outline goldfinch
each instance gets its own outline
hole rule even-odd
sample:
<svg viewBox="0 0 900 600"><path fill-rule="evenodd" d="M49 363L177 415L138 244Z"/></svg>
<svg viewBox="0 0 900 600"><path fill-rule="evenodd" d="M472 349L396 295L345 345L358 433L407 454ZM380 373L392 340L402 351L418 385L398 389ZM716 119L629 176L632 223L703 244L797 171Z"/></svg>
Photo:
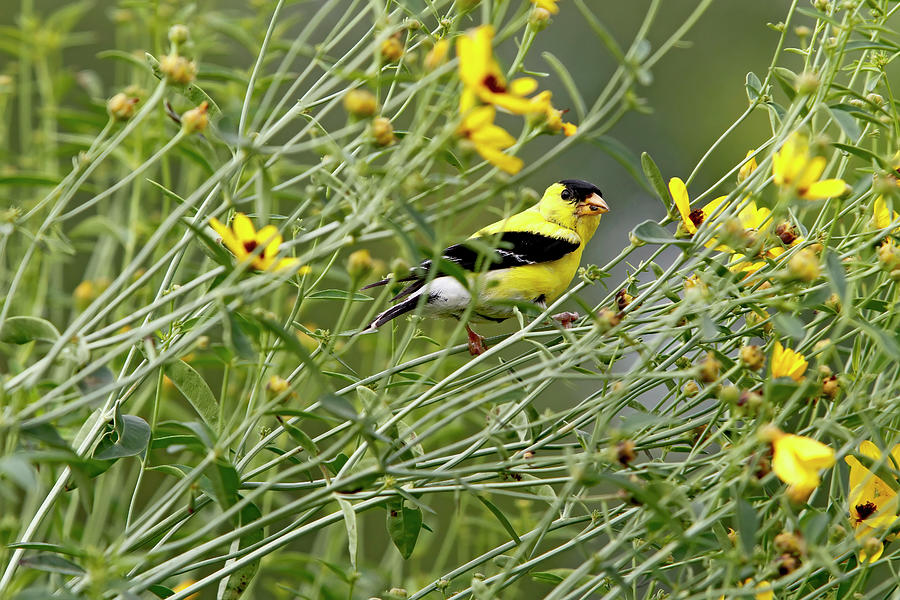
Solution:
<svg viewBox="0 0 900 600"><path fill-rule="evenodd" d="M435 273L430 273L435 267L434 261L426 260L397 282L410 283L390 301L398 303L378 315L364 331L372 331L399 316L413 311L421 305L420 314L427 317L453 317L460 320L475 297L469 320L499 322L513 316L516 302L530 302L542 308L558 298L569 285L579 266L584 247L598 228L600 216L609 210L600 190L593 184L579 180L561 180L549 186L535 206L483 228L464 242L450 246L443 251ZM469 350L474 356L485 351L484 340L466 324ZM562 313L553 316L566 326L579 317L576 313ZM393 279L388 278L367 285L363 289L389 284ZM455 264L459 269L440 267L444 261ZM465 285L459 278L460 271L465 274Z"/></svg>

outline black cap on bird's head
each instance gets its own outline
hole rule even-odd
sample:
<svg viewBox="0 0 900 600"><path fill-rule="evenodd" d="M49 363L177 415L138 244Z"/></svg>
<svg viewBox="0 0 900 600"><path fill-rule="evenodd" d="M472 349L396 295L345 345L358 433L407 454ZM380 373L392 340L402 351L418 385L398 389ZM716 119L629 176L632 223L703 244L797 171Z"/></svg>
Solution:
<svg viewBox="0 0 900 600"><path fill-rule="evenodd" d="M561 199L571 202L577 206L576 212L579 216L592 215L598 215L608 212L609 208L603 199L601 190L596 186L586 181L575 179L568 179L557 182L565 187L561 193Z"/></svg>

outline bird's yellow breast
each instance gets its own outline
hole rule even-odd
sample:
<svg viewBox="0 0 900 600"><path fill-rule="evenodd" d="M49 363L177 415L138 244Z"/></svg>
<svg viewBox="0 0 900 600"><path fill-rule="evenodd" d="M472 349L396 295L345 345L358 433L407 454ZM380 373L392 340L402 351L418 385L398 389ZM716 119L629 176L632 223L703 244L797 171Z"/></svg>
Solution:
<svg viewBox="0 0 900 600"><path fill-rule="evenodd" d="M578 249L555 261L487 272L484 276L482 291L479 295L479 305L483 302L488 304L499 301L535 301L542 300L547 303L553 302L567 289L579 266L583 249L583 243Z"/></svg>

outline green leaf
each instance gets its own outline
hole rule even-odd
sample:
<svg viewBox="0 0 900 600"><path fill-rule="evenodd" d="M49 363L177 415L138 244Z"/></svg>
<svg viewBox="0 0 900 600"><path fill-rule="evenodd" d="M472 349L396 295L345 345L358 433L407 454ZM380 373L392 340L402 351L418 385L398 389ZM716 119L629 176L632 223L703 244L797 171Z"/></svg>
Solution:
<svg viewBox="0 0 900 600"><path fill-rule="evenodd" d="M634 228L631 233L632 236L640 241L647 243L667 245L689 246L692 243L688 240L683 240L676 238L668 231L656 222L651 220L646 220Z"/></svg>
<svg viewBox="0 0 900 600"><path fill-rule="evenodd" d="M756 537L759 526L759 520L755 510L749 503L742 498L738 498L736 502L736 528L739 540L744 552L748 556L752 556Z"/></svg>
<svg viewBox="0 0 900 600"><path fill-rule="evenodd" d="M245 360L254 360L257 355L250 340L241 327L241 323L235 314L230 311L226 311L228 319L228 328L225 336L226 345L239 357Z"/></svg>
<svg viewBox="0 0 900 600"><path fill-rule="evenodd" d="M218 403L213 393L207 383L192 367L182 360L178 360L165 366L165 371L176 387L191 404L207 425L216 430L218 423Z"/></svg>
<svg viewBox="0 0 900 600"><path fill-rule="evenodd" d="M793 101L796 96L796 91L794 87L797 77L797 75L792 71L783 67L773 67L772 73L776 82L788 98L789 100Z"/></svg>
<svg viewBox="0 0 900 600"><path fill-rule="evenodd" d="M755 102L762 93L762 84L756 75L752 72L748 72L745 79L745 87L748 98L750 102Z"/></svg>
<svg viewBox="0 0 900 600"><path fill-rule="evenodd" d="M163 599L167 598L175 593L172 589L167 587L160 584L155 584L148 587L147 590L152 593L159 598Z"/></svg>
<svg viewBox="0 0 900 600"><path fill-rule="evenodd" d="M359 420L359 416L352 404L344 397L333 394L327 394L318 399L324 410L338 417L351 421L355 421Z"/></svg>
<svg viewBox="0 0 900 600"><path fill-rule="evenodd" d="M59 556L55 554L45 553L41 553L22 558L19 563L20 566L37 570L67 575L80 576L86 574L85 570L75 563Z"/></svg>
<svg viewBox="0 0 900 600"><path fill-rule="evenodd" d="M838 296L842 303L846 303L848 299L848 291L844 268L838 256L833 252L828 252L825 257L825 267L829 277L829 282L834 291Z"/></svg>
<svg viewBox="0 0 900 600"><path fill-rule="evenodd" d="M835 106L828 107L828 111L846 136L852 141L856 141L860 139L861 132L855 119L847 112Z"/></svg>
<svg viewBox="0 0 900 600"><path fill-rule="evenodd" d="M52 186L57 185L61 179L57 176L38 174L27 174L21 173L14 175L6 175L0 176L0 185L10 185L23 186L27 185L40 186Z"/></svg>
<svg viewBox="0 0 900 600"><path fill-rule="evenodd" d="M260 560L256 559L244 565L230 575L223 588L220 588L219 600L238 600L245 593L259 569ZM260 526L249 530L239 538L238 546L240 551L262 541L264 537L264 528ZM241 510L239 523L242 527L257 521L261 518L261 512L255 504L250 503Z"/></svg>
<svg viewBox="0 0 900 600"><path fill-rule="evenodd" d="M512 525L500 509L488 500L480 495L475 494L475 497L494 515L514 541L518 544L522 543L520 539Z"/></svg>
<svg viewBox="0 0 900 600"><path fill-rule="evenodd" d="M344 522L347 533L348 541L348 547L351 565L354 571L357 570L358 536L357 516L350 502L336 494L334 495L344 516Z"/></svg>
<svg viewBox="0 0 900 600"><path fill-rule="evenodd" d="M422 512L419 508L407 509L402 499L388 502L387 510L387 528L393 542L404 559L408 559L413 552L423 521Z"/></svg>
<svg viewBox="0 0 900 600"><path fill-rule="evenodd" d="M318 456L319 450L314 441L303 431L297 427L283 420L281 424L290 437L295 441L308 453L310 457Z"/></svg>
<svg viewBox="0 0 900 600"><path fill-rule="evenodd" d="M873 161L883 167L886 166L882 158L870 150L853 145L833 142L832 146L841 150L859 157L868 162Z"/></svg>
<svg viewBox="0 0 900 600"><path fill-rule="evenodd" d="M335 289L328 289L314 292L306 296L306 299L321 300L333 300L357 302L358 301L373 301L373 298L364 294Z"/></svg>
<svg viewBox="0 0 900 600"><path fill-rule="evenodd" d="M55 342L59 337L59 332L48 320L29 316L16 316L7 318L0 329L0 342L22 345L34 341Z"/></svg>
<svg viewBox="0 0 900 600"><path fill-rule="evenodd" d="M225 458L219 458L209 468L208 474L214 490L214 498L224 510L236 503L239 497L238 491L240 483L240 478L235 467L230 461Z"/></svg>
<svg viewBox="0 0 900 600"><path fill-rule="evenodd" d="M805 325L801 319L785 313L778 313L773 318L773 325L778 332L795 340L801 340L805 335Z"/></svg>
<svg viewBox="0 0 900 600"><path fill-rule="evenodd" d="M668 215L674 215L674 204L659 168L647 152L641 153L641 163L645 176L666 210Z"/></svg>
<svg viewBox="0 0 900 600"><path fill-rule="evenodd" d="M894 360L900 360L900 345L895 337L882 329L861 321L856 321L857 326L861 329L866 332L868 336L874 340L878 346L878 349Z"/></svg>
<svg viewBox="0 0 900 600"><path fill-rule="evenodd" d="M121 415L121 430L118 434L118 440L110 445L98 447L94 454L94 458L100 460L106 460L139 455L143 455L147 448L151 435L150 425L140 417L132 415Z"/></svg>

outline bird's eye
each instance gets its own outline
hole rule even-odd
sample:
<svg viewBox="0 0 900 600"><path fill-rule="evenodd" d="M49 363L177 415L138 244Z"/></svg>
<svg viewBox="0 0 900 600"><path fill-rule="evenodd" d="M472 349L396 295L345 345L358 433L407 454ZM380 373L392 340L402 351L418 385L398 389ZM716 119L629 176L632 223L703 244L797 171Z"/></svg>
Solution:
<svg viewBox="0 0 900 600"><path fill-rule="evenodd" d="M565 188L561 193L561 198L564 200L569 200L572 196L572 195L571 191L567 188Z"/></svg>

